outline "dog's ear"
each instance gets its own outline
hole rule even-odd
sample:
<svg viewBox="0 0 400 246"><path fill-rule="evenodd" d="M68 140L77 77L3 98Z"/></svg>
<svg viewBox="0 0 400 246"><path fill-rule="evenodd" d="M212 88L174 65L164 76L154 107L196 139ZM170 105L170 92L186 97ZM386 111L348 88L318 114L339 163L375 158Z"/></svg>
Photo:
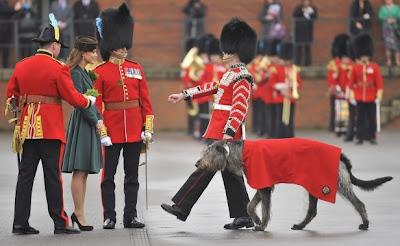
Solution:
<svg viewBox="0 0 400 246"><path fill-rule="evenodd" d="M229 156L230 150L228 145L226 144L222 144L224 145L216 145L216 150L221 153L225 155L226 157Z"/></svg>

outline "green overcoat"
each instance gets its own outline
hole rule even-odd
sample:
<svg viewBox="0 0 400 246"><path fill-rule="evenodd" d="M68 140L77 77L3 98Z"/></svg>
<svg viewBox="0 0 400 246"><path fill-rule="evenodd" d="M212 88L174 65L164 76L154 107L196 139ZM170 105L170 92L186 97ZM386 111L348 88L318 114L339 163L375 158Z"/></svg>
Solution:
<svg viewBox="0 0 400 246"><path fill-rule="evenodd" d="M67 141L64 153L62 171L68 173L70 173L76 170L87 172L91 174L99 172L103 165L102 151L102 147L100 142L100 138L96 131L96 127L97 121L102 119L101 115L98 111L95 105L94 105L87 109L74 108L69 123L67 133ZM72 79L77 90L83 94L89 89L93 88L92 82L87 72L79 66L76 66L71 72Z"/></svg>

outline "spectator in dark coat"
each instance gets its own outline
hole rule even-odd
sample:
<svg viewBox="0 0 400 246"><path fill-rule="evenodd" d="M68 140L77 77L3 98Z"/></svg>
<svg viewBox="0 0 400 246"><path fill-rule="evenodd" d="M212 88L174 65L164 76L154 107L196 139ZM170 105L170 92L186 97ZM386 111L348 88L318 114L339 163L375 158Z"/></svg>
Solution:
<svg viewBox="0 0 400 246"><path fill-rule="evenodd" d="M302 3L296 7L293 13L294 23L294 34L295 56L295 64L307 66L311 65L312 60L311 51L311 45L313 41L314 22L317 17L317 9L313 5L311 0L302 0Z"/></svg>
<svg viewBox="0 0 400 246"><path fill-rule="evenodd" d="M15 13L15 17L18 22L18 35L19 39L20 51L19 58L24 58L29 56L33 54L32 49L32 40L36 35L39 29L37 28L40 26L35 12L32 6L32 0L23 0L21 1L17 1L15 5L17 9L19 5L21 8Z"/></svg>
<svg viewBox="0 0 400 246"><path fill-rule="evenodd" d="M74 4L73 8L75 23L74 27L75 32L75 36L83 35L90 36L95 36L95 20L99 15L99 7L96 1L94 0L79 0Z"/></svg>
<svg viewBox="0 0 400 246"><path fill-rule="evenodd" d="M71 46L72 40L72 30L73 12L72 8L69 3L68 0L56 0L58 1L54 1L51 5L50 12L54 14L58 22L59 27L61 31L61 39L69 46ZM68 49L62 49L60 54L58 58L64 60L67 58L69 51Z"/></svg>
<svg viewBox="0 0 400 246"><path fill-rule="evenodd" d="M262 27L262 31L260 39L267 40L271 40L270 35L270 31L271 29L275 24L280 22L283 16L282 11L282 7L278 0L265 0L264 4L258 18L261 23Z"/></svg>
<svg viewBox="0 0 400 246"><path fill-rule="evenodd" d="M374 12L371 4L369 0L354 0L351 6L350 13L350 32L353 36L357 35L362 32L370 32L372 28L372 22L371 20L374 16Z"/></svg>
<svg viewBox="0 0 400 246"><path fill-rule="evenodd" d="M12 16L15 12L15 10L9 5L7 0L0 0L0 48L2 55L2 67L6 69L9 65L9 45L11 44L12 30L12 26L10 20Z"/></svg>
<svg viewBox="0 0 400 246"><path fill-rule="evenodd" d="M204 34L204 19L207 13L207 8L205 4L200 0L189 0L189 1L183 9L182 12L186 15L184 36L186 40L190 38L198 38Z"/></svg>

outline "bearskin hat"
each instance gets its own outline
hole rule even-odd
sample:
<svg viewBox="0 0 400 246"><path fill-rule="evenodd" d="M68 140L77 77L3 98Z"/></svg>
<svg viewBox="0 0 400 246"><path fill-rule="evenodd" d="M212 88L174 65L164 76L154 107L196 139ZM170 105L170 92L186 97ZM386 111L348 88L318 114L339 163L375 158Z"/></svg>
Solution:
<svg viewBox="0 0 400 246"><path fill-rule="evenodd" d="M374 49L372 37L368 34L364 33L362 34L361 34L356 37L355 38L353 42L354 51L355 51L356 58L360 58L363 56L373 57L373 49Z"/></svg>
<svg viewBox="0 0 400 246"><path fill-rule="evenodd" d="M294 48L292 43L290 42L285 42L279 45L279 57L283 60L292 60L294 55Z"/></svg>
<svg viewBox="0 0 400 246"><path fill-rule="evenodd" d="M281 42L280 40L276 39L269 41L267 47L267 55L270 56L278 56L278 47Z"/></svg>
<svg viewBox="0 0 400 246"><path fill-rule="evenodd" d="M266 55L267 53L268 48L267 43L267 41L265 40L259 40L257 41L257 45L256 54L259 55Z"/></svg>
<svg viewBox="0 0 400 246"><path fill-rule="evenodd" d="M104 61L108 60L110 55L110 51L122 48L130 49L132 47L132 43L134 26L134 21L129 9L125 2L118 8L109 8L103 11L100 15L96 20L97 32L97 37L99 41L99 47L101 55Z"/></svg>
<svg viewBox="0 0 400 246"><path fill-rule="evenodd" d="M198 40L199 55L200 54L208 54L208 52L211 40L215 39L215 36L212 34L203 34Z"/></svg>
<svg viewBox="0 0 400 246"><path fill-rule="evenodd" d="M240 61L247 64L252 61L255 56L256 49L257 35L255 31L244 21L238 18L232 18L229 22L225 24L222 30L220 39L221 43L221 51L228 54L238 54Z"/></svg>
<svg viewBox="0 0 400 246"><path fill-rule="evenodd" d="M185 45L185 53L187 53L191 48L196 47L198 46L197 41L195 38L190 38L186 40Z"/></svg>
<svg viewBox="0 0 400 246"><path fill-rule="evenodd" d="M333 58L338 57L340 58L345 57L352 57L352 52L353 54L350 36L344 33L336 35L335 37L331 48L332 56Z"/></svg>
<svg viewBox="0 0 400 246"><path fill-rule="evenodd" d="M208 54L211 55L220 55L222 53L220 49L220 44L219 39L215 38L214 38L211 40L210 41L208 49Z"/></svg>

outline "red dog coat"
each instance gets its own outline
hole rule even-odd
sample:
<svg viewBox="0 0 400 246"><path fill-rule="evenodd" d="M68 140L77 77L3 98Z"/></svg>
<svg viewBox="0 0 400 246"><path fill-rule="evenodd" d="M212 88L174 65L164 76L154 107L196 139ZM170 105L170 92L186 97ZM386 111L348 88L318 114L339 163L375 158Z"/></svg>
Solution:
<svg viewBox="0 0 400 246"><path fill-rule="evenodd" d="M256 140L258 141L245 140L243 149L244 171L246 175L248 184L255 189L260 189L268 187L281 183L290 183L303 186L309 193L318 198L335 204L338 179L338 173L341 151L338 147L311 140L299 138L289 138L286 139Z"/></svg>

